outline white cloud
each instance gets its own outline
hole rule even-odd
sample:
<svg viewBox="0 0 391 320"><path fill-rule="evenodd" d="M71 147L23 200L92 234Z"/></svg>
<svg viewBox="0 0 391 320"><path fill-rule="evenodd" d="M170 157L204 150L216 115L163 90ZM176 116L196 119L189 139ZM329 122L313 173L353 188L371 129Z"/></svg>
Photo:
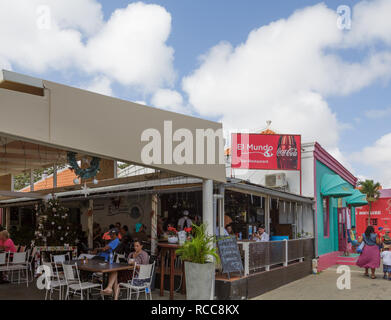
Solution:
<svg viewBox="0 0 391 320"><path fill-rule="evenodd" d="M101 6L97 0L73 0L69 1L53 0L1 0L0 5L0 66L9 68L14 67L33 72L42 73L53 70L57 71L82 70L94 77L102 75L111 80L138 89L143 92L149 92L165 85L171 85L176 76L173 67L173 49L165 44L171 30L171 15L161 6L144 4L139 2L130 4L127 8L116 10L108 21L104 21Z"/></svg>
<svg viewBox="0 0 391 320"><path fill-rule="evenodd" d="M391 106L390 108L380 109L372 109L365 112L365 116L368 118L373 119L385 118L383 117L391 116Z"/></svg>
<svg viewBox="0 0 391 320"><path fill-rule="evenodd" d="M107 78L103 76L97 76L99 77L95 77L91 83L84 87L84 89L101 94L109 96L113 96L113 94L111 86L111 81Z"/></svg>
<svg viewBox="0 0 391 320"><path fill-rule="evenodd" d="M371 146L365 147L361 151L356 153L351 156L351 160L355 162L371 166L377 171L376 178L382 183L384 187L391 187L391 169L390 165L391 161L391 133L390 133L383 136L379 139Z"/></svg>
<svg viewBox="0 0 391 320"><path fill-rule="evenodd" d="M85 65L87 69L102 72L109 75L122 84L137 86L142 86L148 91L152 91L163 85L171 85L176 77L173 68L173 49L165 44L171 30L171 16L163 7L156 5L147 5L139 2L131 4L125 9L116 10L98 34L88 41Z"/></svg>
<svg viewBox="0 0 391 320"><path fill-rule="evenodd" d="M175 112L183 113L187 113L189 112L184 105L184 103L182 95L178 92L174 90L166 89L160 89L155 92L151 99L151 104L156 107L159 108L164 109Z"/></svg>
<svg viewBox="0 0 391 320"><path fill-rule="evenodd" d="M235 128L258 128L263 126L268 119L273 120L273 127L280 132L302 133L304 141L315 140L330 150L337 150L340 131L346 129L346 125L339 122L336 116L330 109L324 98L331 95L345 95L361 89L379 79L388 79L391 73L391 51L372 51L361 61L352 63L342 59L339 54L339 50L345 50L349 39L351 48L362 45L376 37L387 43L389 36L387 32L378 32L359 39L355 33L350 34L337 28L337 13L321 3L295 12L289 18L276 21L252 31L245 42L235 47L226 42L219 43L200 58L200 67L183 80L182 85L192 107L203 116L220 118L226 129ZM364 20L360 22L360 28L369 27L373 22L373 12L369 11L370 17L366 17L363 7L357 6L357 17ZM383 9L386 5L385 1L374 1L373 6ZM348 166L348 162L339 151L338 158ZM359 24L354 16L352 31ZM387 23L381 24L391 31ZM387 19L382 13L380 19Z"/></svg>

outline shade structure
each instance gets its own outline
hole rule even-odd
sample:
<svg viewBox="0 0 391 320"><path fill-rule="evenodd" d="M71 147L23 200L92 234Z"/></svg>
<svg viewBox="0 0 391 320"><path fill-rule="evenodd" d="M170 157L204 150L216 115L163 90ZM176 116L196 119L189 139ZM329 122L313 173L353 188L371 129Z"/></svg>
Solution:
<svg viewBox="0 0 391 320"><path fill-rule="evenodd" d="M363 206L368 204L368 202L366 199L366 195L360 192L359 190L355 189L352 195L346 198L346 203L354 207Z"/></svg>
<svg viewBox="0 0 391 320"><path fill-rule="evenodd" d="M333 174L327 174L322 177L321 184L321 192L322 196L330 196L338 198L344 197L352 195L354 190L350 184L342 179L339 175Z"/></svg>

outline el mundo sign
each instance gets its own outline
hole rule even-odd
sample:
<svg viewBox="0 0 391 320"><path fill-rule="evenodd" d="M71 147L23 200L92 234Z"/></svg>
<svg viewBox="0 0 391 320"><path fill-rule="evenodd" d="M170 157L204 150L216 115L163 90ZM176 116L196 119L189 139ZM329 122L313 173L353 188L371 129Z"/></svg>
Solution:
<svg viewBox="0 0 391 320"><path fill-rule="evenodd" d="M255 134L248 134L234 133L232 136L232 168L247 169L270 170L301 170L301 135Z"/></svg>

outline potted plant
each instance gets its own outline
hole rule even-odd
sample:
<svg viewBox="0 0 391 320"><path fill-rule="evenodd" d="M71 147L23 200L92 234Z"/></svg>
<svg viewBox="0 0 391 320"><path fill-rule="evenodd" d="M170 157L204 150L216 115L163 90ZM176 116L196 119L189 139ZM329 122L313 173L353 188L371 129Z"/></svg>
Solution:
<svg viewBox="0 0 391 320"><path fill-rule="evenodd" d="M176 253L181 257L185 264L186 285L187 297L188 300L213 300L212 290L215 279L215 263L213 257L218 264L220 259L214 246L215 238L207 234L205 225L203 223L199 226L193 224L193 235L192 239L184 243L181 248L177 249Z"/></svg>
<svg viewBox="0 0 391 320"><path fill-rule="evenodd" d="M168 242L174 244L174 243L178 243L178 235L177 237L178 232L177 232L176 228L172 227L168 227L167 229L168 233Z"/></svg>

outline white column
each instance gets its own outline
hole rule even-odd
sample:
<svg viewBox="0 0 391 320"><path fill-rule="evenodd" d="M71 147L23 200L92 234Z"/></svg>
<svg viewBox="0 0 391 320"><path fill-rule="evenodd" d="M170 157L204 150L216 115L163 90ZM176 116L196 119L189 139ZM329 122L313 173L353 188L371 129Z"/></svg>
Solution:
<svg viewBox="0 0 391 320"><path fill-rule="evenodd" d="M265 199L265 225L266 231L269 235L270 237L270 214L271 200L270 196L266 196Z"/></svg>
<svg viewBox="0 0 391 320"><path fill-rule="evenodd" d="M213 235L215 234L215 230L213 230L213 224L214 226L213 217L213 181L211 180L203 180L203 184L202 188L203 194L203 223L207 224L206 225L206 230L209 235Z"/></svg>
<svg viewBox="0 0 391 320"><path fill-rule="evenodd" d="M225 224L224 226L225 207L225 188L223 184L221 184L219 188L219 194L221 198L220 197L219 206L219 234L221 235L225 234L224 233Z"/></svg>
<svg viewBox="0 0 391 320"><path fill-rule="evenodd" d="M153 194L152 197L152 203L151 222L151 255L157 256L157 222L158 208L159 198L157 194Z"/></svg>
<svg viewBox="0 0 391 320"><path fill-rule="evenodd" d="M213 217L213 180L203 180L202 190L203 194L203 223L206 224L206 230L207 234L212 235L216 234L214 229L213 231L213 224L214 226ZM215 284L214 278L215 278L213 274L212 290L211 293L210 300L214 300Z"/></svg>
<svg viewBox="0 0 391 320"><path fill-rule="evenodd" d="M91 198L89 201L89 206L86 213L87 213L87 228L88 242L88 246L89 248L93 248L93 201Z"/></svg>

